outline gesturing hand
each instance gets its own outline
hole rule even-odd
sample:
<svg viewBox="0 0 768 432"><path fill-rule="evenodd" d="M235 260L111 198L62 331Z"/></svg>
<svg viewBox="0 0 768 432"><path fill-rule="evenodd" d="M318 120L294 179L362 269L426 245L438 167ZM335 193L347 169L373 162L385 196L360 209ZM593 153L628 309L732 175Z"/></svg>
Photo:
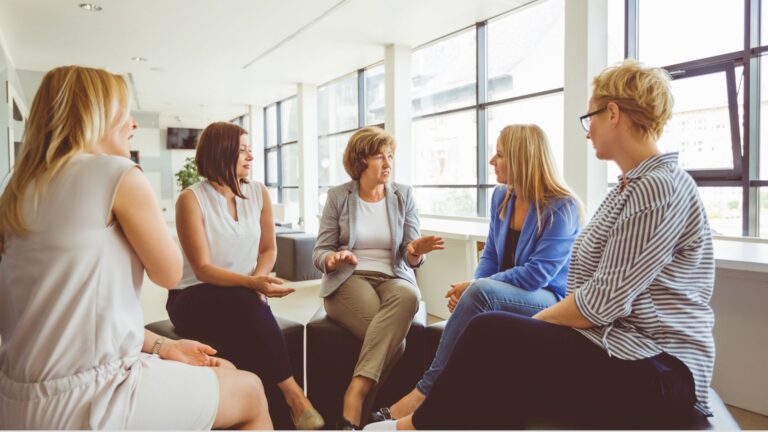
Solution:
<svg viewBox="0 0 768 432"><path fill-rule="evenodd" d="M410 242L407 247L407 250L409 254L418 256L423 255L435 250L444 250L445 248L443 239L438 236L424 236Z"/></svg>
<svg viewBox="0 0 768 432"><path fill-rule="evenodd" d="M352 265L357 265L358 263L357 257L350 251L346 250L334 252L327 255L325 263L326 271L329 272L333 271L337 268L340 263L345 262Z"/></svg>
<svg viewBox="0 0 768 432"><path fill-rule="evenodd" d="M453 312L459 300L463 293L469 286L472 282L462 282L460 283L452 284L450 289L449 289L444 297L449 298L448 305L449 312Z"/></svg>
<svg viewBox="0 0 768 432"><path fill-rule="evenodd" d="M268 297L283 297L295 291L295 288L279 287L284 281L279 278L268 276L252 276L252 283L250 287L260 293Z"/></svg>
<svg viewBox="0 0 768 432"><path fill-rule="evenodd" d="M166 339L162 344L158 353L162 359L173 360L196 366L209 366L211 362L211 356L217 352L214 348L194 340L184 339L178 340Z"/></svg>

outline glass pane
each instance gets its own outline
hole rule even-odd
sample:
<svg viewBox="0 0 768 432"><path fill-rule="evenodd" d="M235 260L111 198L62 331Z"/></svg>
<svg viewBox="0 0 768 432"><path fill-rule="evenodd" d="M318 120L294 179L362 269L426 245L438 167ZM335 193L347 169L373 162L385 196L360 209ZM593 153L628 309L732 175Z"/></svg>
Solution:
<svg viewBox="0 0 768 432"><path fill-rule="evenodd" d="M383 64L370 68L365 71L365 95L366 125L381 124L385 122L385 67Z"/></svg>
<svg viewBox="0 0 768 432"><path fill-rule="evenodd" d="M278 191L276 187L267 187L268 192L272 203L278 203Z"/></svg>
<svg viewBox="0 0 768 432"><path fill-rule="evenodd" d="M675 80L671 83L674 97L674 112L659 141L659 147L664 152L680 152L679 163L685 169L734 169L725 72L713 74Z"/></svg>
<svg viewBox="0 0 768 432"><path fill-rule="evenodd" d="M299 190L295 188L290 188L288 189L283 189L282 194L284 209L284 220L292 223L296 228L300 214L299 209Z"/></svg>
<svg viewBox="0 0 768 432"><path fill-rule="evenodd" d="M450 36L426 47L413 51L411 59L411 85L413 112L414 116L443 111L475 104L476 100L476 33L474 27L459 34Z"/></svg>
<svg viewBox="0 0 768 432"><path fill-rule="evenodd" d="M450 114L437 116L414 121L412 125L412 165L414 169L414 184L427 185L439 185L476 184L476 160L477 156L476 119L475 109Z"/></svg>
<svg viewBox="0 0 768 432"><path fill-rule="evenodd" d="M496 100L538 92L563 86L564 60L564 0L549 0L510 14L492 21L488 25L488 100Z"/></svg>
<svg viewBox="0 0 768 432"><path fill-rule="evenodd" d="M563 123L562 119L564 110L562 93L558 93L541 97L493 106L487 109L488 129L486 163L496 153L496 142L502 129L507 125L516 124L536 124L542 128L547 135L557 168L562 175L563 167ZM496 184L496 179L492 169L488 170L487 184Z"/></svg>
<svg viewBox="0 0 768 432"><path fill-rule="evenodd" d="M277 145L277 126L276 109L276 105L274 104L266 107L266 120L265 127L267 134L267 138L266 147L272 147Z"/></svg>
<svg viewBox="0 0 768 432"><path fill-rule="evenodd" d="M343 163L343 154L347 144L348 140L352 133L336 135L328 137L321 137L318 141L318 184L321 186L335 186L346 182L351 179L344 168Z"/></svg>
<svg viewBox="0 0 768 432"><path fill-rule="evenodd" d="M713 235L738 236L742 236L742 189L733 187L699 187L699 192L706 209Z"/></svg>
<svg viewBox="0 0 768 432"><path fill-rule="evenodd" d="M758 188L759 196L758 200L759 210L759 237L764 238L768 238L768 188Z"/></svg>
<svg viewBox="0 0 768 432"><path fill-rule="evenodd" d="M318 131L319 135L323 135L336 132L353 129L358 126L358 106L357 101L358 97L357 74L355 73L323 86L318 89Z"/></svg>
<svg viewBox="0 0 768 432"><path fill-rule="evenodd" d="M765 57L760 58L761 65L760 72L761 88L760 108L759 141L759 179L764 180L768 180L768 62L764 61ZM768 9L768 3L765 8ZM768 22L765 26L768 27Z"/></svg>
<svg viewBox="0 0 768 432"><path fill-rule="evenodd" d="M421 215L463 216L476 216L477 188L426 188L414 187L414 194L417 207Z"/></svg>
<svg viewBox="0 0 768 432"><path fill-rule="evenodd" d="M294 97L281 103L281 143L283 143L297 140L297 120L298 116L297 111L297 99Z"/></svg>
<svg viewBox="0 0 768 432"><path fill-rule="evenodd" d="M648 65L665 66L735 51L742 50L744 45L744 1L737 0L638 0L638 58Z"/></svg>
<svg viewBox="0 0 768 432"><path fill-rule="evenodd" d="M267 163L266 170L266 182L273 185L278 183L278 164L277 151L275 148L274 150L266 152Z"/></svg>
<svg viewBox="0 0 768 432"><path fill-rule="evenodd" d="M282 179L281 186L298 186L299 181L298 178L298 144L289 144L281 148Z"/></svg>
<svg viewBox="0 0 768 432"><path fill-rule="evenodd" d="M607 8L608 21L607 32L607 64L612 65L624 59L625 45L625 1L607 1Z"/></svg>

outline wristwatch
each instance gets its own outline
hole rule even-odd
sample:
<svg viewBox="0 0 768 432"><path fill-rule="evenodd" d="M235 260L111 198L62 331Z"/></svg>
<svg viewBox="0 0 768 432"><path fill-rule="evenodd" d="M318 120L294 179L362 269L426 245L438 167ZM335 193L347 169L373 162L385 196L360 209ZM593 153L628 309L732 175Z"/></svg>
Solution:
<svg viewBox="0 0 768 432"><path fill-rule="evenodd" d="M165 341L167 339L163 336L159 336L154 342L151 352L154 355L158 355L159 357L159 352L162 345Z"/></svg>

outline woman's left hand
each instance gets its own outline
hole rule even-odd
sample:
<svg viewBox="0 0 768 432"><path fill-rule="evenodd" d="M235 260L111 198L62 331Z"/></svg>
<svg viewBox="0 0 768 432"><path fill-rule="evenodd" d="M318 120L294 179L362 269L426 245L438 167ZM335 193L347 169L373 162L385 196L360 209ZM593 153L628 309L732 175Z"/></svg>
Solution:
<svg viewBox="0 0 768 432"><path fill-rule="evenodd" d="M162 345L159 351L160 358L177 361L196 366L211 366L213 362L211 356L217 352L214 348L197 341L185 339L177 340L167 339Z"/></svg>
<svg viewBox="0 0 768 432"><path fill-rule="evenodd" d="M440 236L424 236L410 242L407 247L407 250L409 254L418 256L426 254L435 250L445 250L444 241Z"/></svg>

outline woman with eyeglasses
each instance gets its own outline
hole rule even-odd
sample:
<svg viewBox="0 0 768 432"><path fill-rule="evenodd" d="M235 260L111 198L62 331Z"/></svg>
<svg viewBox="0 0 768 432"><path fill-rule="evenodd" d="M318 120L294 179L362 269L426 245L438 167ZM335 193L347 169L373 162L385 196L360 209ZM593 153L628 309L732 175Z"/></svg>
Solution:
<svg viewBox="0 0 768 432"><path fill-rule="evenodd" d="M605 70L594 79L588 114L580 118L600 159L614 161L622 171L621 180L609 193L573 246L565 299L529 318L508 312L491 312L475 318L465 331L429 395L413 415L399 420L372 424L370 429L520 429L541 420L576 428L642 429L684 427L694 416L709 415L708 392L714 360L713 314L709 304L714 284L714 265L710 227L694 181L677 163L677 154L662 154L657 143L674 105L667 74L660 69L645 67L633 60Z"/></svg>

